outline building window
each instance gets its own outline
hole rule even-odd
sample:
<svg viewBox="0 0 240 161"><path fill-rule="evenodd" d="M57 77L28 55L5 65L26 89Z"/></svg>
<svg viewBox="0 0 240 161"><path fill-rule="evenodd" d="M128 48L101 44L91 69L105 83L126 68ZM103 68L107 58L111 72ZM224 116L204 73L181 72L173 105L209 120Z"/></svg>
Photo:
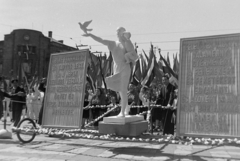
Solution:
<svg viewBox="0 0 240 161"><path fill-rule="evenodd" d="M36 54L36 46L26 45L18 45L17 48L18 54L20 51L21 54L25 52L28 52L30 54Z"/></svg>

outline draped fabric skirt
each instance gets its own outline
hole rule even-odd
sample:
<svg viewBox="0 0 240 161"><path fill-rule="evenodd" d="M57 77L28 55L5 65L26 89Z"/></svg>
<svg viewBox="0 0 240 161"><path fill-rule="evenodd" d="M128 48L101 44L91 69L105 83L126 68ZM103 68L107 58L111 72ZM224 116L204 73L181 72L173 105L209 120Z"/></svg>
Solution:
<svg viewBox="0 0 240 161"><path fill-rule="evenodd" d="M118 92L127 90L125 91L127 91L130 78L131 68L130 70L130 65L128 64L126 64L124 68L119 72L113 75L106 78L106 80L107 88Z"/></svg>

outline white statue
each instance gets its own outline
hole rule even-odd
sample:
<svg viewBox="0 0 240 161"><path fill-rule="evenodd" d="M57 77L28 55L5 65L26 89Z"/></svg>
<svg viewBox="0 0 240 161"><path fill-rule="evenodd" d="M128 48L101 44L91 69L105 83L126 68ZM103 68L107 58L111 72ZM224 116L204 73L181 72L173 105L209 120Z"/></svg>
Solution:
<svg viewBox="0 0 240 161"><path fill-rule="evenodd" d="M126 31L124 27L121 27L117 28L117 33L118 41L106 40L105 40L90 33L87 33L82 36L89 37L102 44L107 46L110 51L111 51L114 63L114 70L113 68L114 75L107 77L106 80L107 87L112 90L115 91L119 92L121 99L121 110L118 116L121 117L125 117L125 115L128 115L130 106L128 104L128 98L127 94L131 71L130 64L126 62L125 55L128 52L135 52L135 50L128 50L125 48L132 49L128 47L129 43L131 43L130 39L125 38L122 34ZM83 29L84 33L87 30ZM129 61L130 62L133 60Z"/></svg>

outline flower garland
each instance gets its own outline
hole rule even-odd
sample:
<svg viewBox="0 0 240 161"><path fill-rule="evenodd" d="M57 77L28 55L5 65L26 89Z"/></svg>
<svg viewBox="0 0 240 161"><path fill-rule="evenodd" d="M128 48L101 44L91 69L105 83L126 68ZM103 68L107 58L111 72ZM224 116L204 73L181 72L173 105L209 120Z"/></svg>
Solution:
<svg viewBox="0 0 240 161"><path fill-rule="evenodd" d="M190 145L197 144L212 145L212 146L216 145L229 144L239 144L240 146L240 139L235 138L233 139L227 139L223 138L221 139L205 138L183 137L184 136L178 137L174 137L171 135L166 136L162 136L162 138L156 138L153 136L146 135L147 138L135 137L121 137L114 135L116 134L111 134L101 135L98 130L82 129L73 129L65 130L67 129L46 128L42 128L40 127L36 129L32 129L28 128L18 128L14 131L19 133L24 132L31 132L37 134L44 134L52 136L61 137L76 138L97 139L106 140L119 141L123 141L144 142L166 142L176 144ZM112 108L102 115L100 116L96 119L85 125L85 127L89 127L92 124L99 120L112 111L119 107L117 104L116 106ZM138 115L142 115L149 114L149 111L143 111L143 112L138 114Z"/></svg>
<svg viewBox="0 0 240 161"><path fill-rule="evenodd" d="M149 137L149 135L145 136L149 138L137 137L123 137L117 136L114 134L109 134L101 135L97 130L81 129L74 129L68 130L60 129L48 128L44 128L32 130L24 128L20 128L16 130L21 133L22 129L25 133L30 131L34 132L38 134L44 134L57 137L79 138L92 139L108 140L115 141L121 141L142 142L156 142L154 143L166 142L174 144L187 145L201 145L201 144L214 146L221 145L232 144L236 144L240 145L240 139L235 138L233 139L227 139L221 138L223 139L204 138L184 137L178 137L176 138L171 135L165 136L161 136L162 138Z"/></svg>
<svg viewBox="0 0 240 161"><path fill-rule="evenodd" d="M86 109L101 108L108 108L113 106L111 105L95 105L93 106L88 106L84 107L84 111ZM147 105L131 105L130 108L147 108L148 106L149 105L145 106ZM157 108L167 108L167 107L160 105L151 104L150 107ZM119 104L116 106L121 106Z"/></svg>

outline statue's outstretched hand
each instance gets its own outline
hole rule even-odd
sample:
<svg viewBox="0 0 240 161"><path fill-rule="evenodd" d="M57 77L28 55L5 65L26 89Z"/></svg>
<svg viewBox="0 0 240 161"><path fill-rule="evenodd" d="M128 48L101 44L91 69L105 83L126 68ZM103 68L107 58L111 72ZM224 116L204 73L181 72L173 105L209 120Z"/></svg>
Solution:
<svg viewBox="0 0 240 161"><path fill-rule="evenodd" d="M88 37L90 36L90 33L86 33L81 36Z"/></svg>

